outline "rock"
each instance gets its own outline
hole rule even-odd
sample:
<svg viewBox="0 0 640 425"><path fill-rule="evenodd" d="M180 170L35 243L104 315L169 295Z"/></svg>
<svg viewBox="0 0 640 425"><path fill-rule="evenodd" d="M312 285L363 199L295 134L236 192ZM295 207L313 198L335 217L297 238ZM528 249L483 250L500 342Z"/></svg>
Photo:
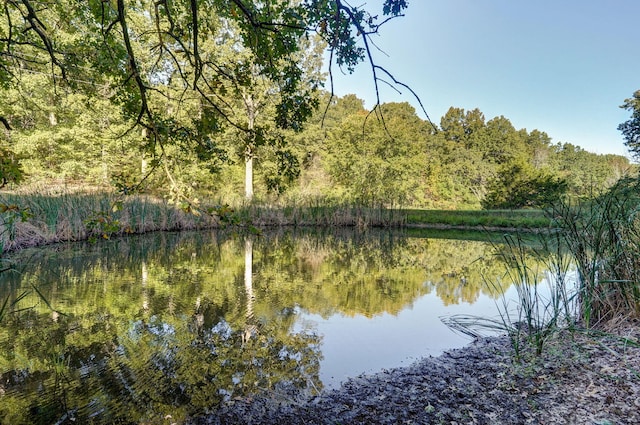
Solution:
<svg viewBox="0 0 640 425"><path fill-rule="evenodd" d="M640 424L640 380L634 371L640 370L640 347L631 345L616 346L616 340L608 341L607 349L595 350L583 334L579 333L570 338L564 337L548 342L550 346L539 359L530 355L525 363L515 362L508 338L482 338L462 349L449 351L441 356L424 358L409 366L351 379L338 389L326 391L310 399L302 400L292 395L288 404L262 397L249 403L233 403L205 417L193 418L192 424L400 424L560 424L592 424L597 423Z"/></svg>

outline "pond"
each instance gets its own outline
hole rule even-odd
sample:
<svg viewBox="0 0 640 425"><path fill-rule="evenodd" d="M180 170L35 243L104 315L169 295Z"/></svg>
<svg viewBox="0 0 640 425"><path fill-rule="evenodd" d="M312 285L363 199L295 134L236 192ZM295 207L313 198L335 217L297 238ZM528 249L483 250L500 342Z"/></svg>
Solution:
<svg viewBox="0 0 640 425"><path fill-rule="evenodd" d="M306 395L337 386L349 377L409 364L420 358L467 344L471 340L448 329L439 318L459 313L495 317L498 294L509 286L503 262L495 254L495 246L486 242L400 234L387 231L291 231L254 236L217 231L155 234L116 239L93 244L76 243L26 251L15 258L17 271L0 274L0 301L9 300L0 327L0 423L142 423L183 422L186 418L206 413L227 400L259 395L298 392Z"/></svg>

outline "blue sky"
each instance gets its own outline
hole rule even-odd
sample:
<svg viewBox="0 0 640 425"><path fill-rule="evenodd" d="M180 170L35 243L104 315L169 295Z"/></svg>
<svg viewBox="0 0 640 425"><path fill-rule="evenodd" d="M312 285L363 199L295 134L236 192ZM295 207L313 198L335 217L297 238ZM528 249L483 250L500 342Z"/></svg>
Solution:
<svg viewBox="0 0 640 425"><path fill-rule="evenodd" d="M479 108L488 120L503 114L518 129L546 131L554 143L569 142L592 152L628 155L617 125L630 118L630 112L618 108L640 85L640 0L410 0L406 16L390 21L373 40L387 55L375 51L376 60L398 79L407 84L419 95L431 119L437 124L450 106L472 109ZM344 75L334 68L334 90L338 96L355 92L369 108L376 102L370 67L364 62L353 75ZM407 101L418 107L411 94L406 90L399 94L382 84L381 102ZM378 13L382 0L368 0L363 7Z"/></svg>

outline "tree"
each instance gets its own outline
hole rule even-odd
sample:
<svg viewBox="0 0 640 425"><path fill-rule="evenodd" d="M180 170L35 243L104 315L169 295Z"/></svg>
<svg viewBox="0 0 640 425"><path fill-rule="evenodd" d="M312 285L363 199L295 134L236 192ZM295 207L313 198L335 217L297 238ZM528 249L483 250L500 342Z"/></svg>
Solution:
<svg viewBox="0 0 640 425"><path fill-rule="evenodd" d="M499 171L496 177L489 183L488 192L482 204L485 209L509 209L532 208L542 208L547 207L560 198L566 193L568 185L565 180L543 170L536 170L529 164L516 162L505 166Z"/></svg>
<svg viewBox="0 0 640 425"><path fill-rule="evenodd" d="M634 94L632 98L626 99L622 106L620 107L632 112L631 118L618 126L618 130L622 132L625 140L625 144L631 153L636 159L640 159L640 90L637 90Z"/></svg>
<svg viewBox="0 0 640 425"><path fill-rule="evenodd" d="M440 119L440 126L446 140L456 142L460 142L464 141L466 135L464 117L465 110L461 108L450 107L444 116Z"/></svg>
<svg viewBox="0 0 640 425"><path fill-rule="evenodd" d="M525 153L524 145L520 137L521 136L515 129L509 119L503 116L499 116L488 121L485 128L484 144L481 148L483 151L485 160L493 164L504 164Z"/></svg>
<svg viewBox="0 0 640 425"><path fill-rule="evenodd" d="M376 120L364 110L348 116L329 134L326 154L322 161L336 186L331 192L342 190L345 197L351 201L366 205L372 205L378 203L389 203L397 205L404 205L415 200L423 165L426 161L424 146L427 132L426 124L415 114L415 109L407 103L390 103L379 106L386 118L384 122Z"/></svg>
<svg viewBox="0 0 640 425"><path fill-rule="evenodd" d="M22 76L20 83L0 90L0 113L12 121L12 132L7 132L8 148L21 158L20 162L26 176L25 183L40 182L51 179L80 182L86 184L107 186L115 178L121 178L132 164L136 165L135 178L140 179L139 163L140 155L138 148L141 138L139 133L122 136L132 124L123 119L120 108L109 101L109 91L102 92L103 98L71 92L60 87L56 88L49 86L49 76L40 74Z"/></svg>
<svg viewBox="0 0 640 425"><path fill-rule="evenodd" d="M554 148L553 156L551 157L549 162L552 169L566 180L568 185L568 193L577 197L588 198L601 193L607 189L613 182L612 177L619 173L608 162L606 156L595 154L569 143L558 143Z"/></svg>
<svg viewBox="0 0 640 425"><path fill-rule="evenodd" d="M371 65L375 87L386 78L394 84L405 86L374 61L371 39L389 19L400 16L407 6L406 0L384 0L381 14L369 13L358 6L351 6L341 0L273 0L265 2L212 0L187 2L149 1L132 2L125 0L76 2L68 0L35 4L30 0L5 2L0 21L0 81L11 81L17 78L18 71L49 74L56 85L89 92L97 86L91 81L108 81L116 91L112 97L147 133L145 148L153 155L164 158L166 146L187 141L201 154L215 155L218 151L212 143L211 134L231 126L250 135L256 130L227 113L225 91L228 84L247 85L241 67L233 58L207 57L203 48L207 42L216 42L220 26L230 23L235 28L233 36L239 46L247 50L258 74L278 85L280 96L274 106L274 120L277 128L298 130L316 106L314 91L318 84L307 84L305 71L294 58L303 48L301 40L315 33L328 45L329 56L339 67L352 71L357 64L366 60ZM181 105L199 99L203 109L187 126L171 117L166 108L167 102ZM6 116L0 117L7 129L11 124ZM172 86L173 90L161 90L158 86Z"/></svg>
<svg viewBox="0 0 640 425"><path fill-rule="evenodd" d="M540 168L547 164L551 149L551 138L544 132L534 129L530 133L526 133L526 130L520 130L524 132L523 137L528 152L531 157L532 165L536 168Z"/></svg>

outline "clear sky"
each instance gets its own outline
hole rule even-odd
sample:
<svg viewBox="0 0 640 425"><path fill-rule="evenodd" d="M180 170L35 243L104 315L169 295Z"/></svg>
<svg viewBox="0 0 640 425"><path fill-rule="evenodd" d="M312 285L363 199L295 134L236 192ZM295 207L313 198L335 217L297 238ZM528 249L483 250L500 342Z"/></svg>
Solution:
<svg viewBox="0 0 640 425"><path fill-rule="evenodd" d="M518 129L546 131L553 143L568 142L595 153L628 154L617 126L631 117L631 113L618 107L640 87L640 0L410 0L406 16L390 21L373 40L385 54L375 51L376 60L399 80L409 85L420 97L431 119L437 124L450 106L468 109L480 108L487 120L503 114ZM369 65L364 63L351 76L334 69L334 90L338 96L354 92L370 109L376 102ZM401 95L382 84L381 102L408 101L419 109L411 94L405 89ZM351 0L352 6L357 3L372 11L381 11L381 0Z"/></svg>

